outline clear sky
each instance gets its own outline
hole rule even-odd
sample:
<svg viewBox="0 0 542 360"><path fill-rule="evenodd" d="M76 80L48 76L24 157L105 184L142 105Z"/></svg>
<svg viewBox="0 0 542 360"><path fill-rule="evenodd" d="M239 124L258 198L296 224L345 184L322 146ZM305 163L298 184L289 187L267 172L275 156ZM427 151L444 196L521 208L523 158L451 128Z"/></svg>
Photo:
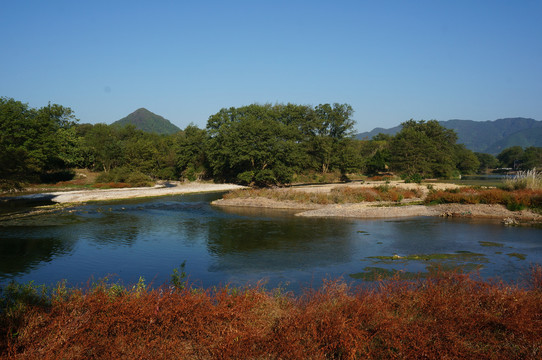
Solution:
<svg viewBox="0 0 542 360"><path fill-rule="evenodd" d="M2 1L0 9L0 96L17 99L37 108L54 102L72 108L81 122L113 122L142 107L163 116L182 128L191 123L204 128L209 117L224 107L236 107L256 103L289 103L313 105L338 102L353 105L357 131L367 131L377 127L391 127L409 119L466 119L483 121L507 117L530 117L542 121L542 0L536 0L362 1L273 0L168 1L73 1Z"/></svg>

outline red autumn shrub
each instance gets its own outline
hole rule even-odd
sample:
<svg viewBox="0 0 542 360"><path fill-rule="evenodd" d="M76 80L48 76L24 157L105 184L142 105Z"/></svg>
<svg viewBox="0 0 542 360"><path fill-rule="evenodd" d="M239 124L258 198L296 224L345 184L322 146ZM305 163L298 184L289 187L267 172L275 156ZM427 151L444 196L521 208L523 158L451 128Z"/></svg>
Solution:
<svg viewBox="0 0 542 360"><path fill-rule="evenodd" d="M41 359L54 358L87 359L179 358L186 359L242 358L261 359L348 359L421 358L488 359L539 359L542 341L542 266L536 266L525 287L498 282L486 282L464 274L440 273L427 280L409 281L394 280L381 282L369 287L351 289L342 281L328 281L319 289L308 290L300 296L282 295L257 288L239 289L225 287L214 290L190 289L176 290L166 286L159 289L100 287L86 291L72 290L62 296L55 297L48 305L29 305L19 312L20 318L14 323L13 312L0 312L0 359Z"/></svg>
<svg viewBox="0 0 542 360"><path fill-rule="evenodd" d="M542 190L518 190L508 191L500 189L486 189L462 188L451 190L437 191L429 193L425 200L426 203L454 203L475 204L479 203L486 204L500 204L512 208L519 209L523 207L542 207Z"/></svg>

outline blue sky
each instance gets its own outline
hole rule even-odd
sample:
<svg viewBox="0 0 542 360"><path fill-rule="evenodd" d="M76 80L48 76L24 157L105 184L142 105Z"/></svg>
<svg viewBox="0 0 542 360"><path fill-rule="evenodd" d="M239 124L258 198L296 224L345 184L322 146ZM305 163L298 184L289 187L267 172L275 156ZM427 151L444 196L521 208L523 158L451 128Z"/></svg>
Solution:
<svg viewBox="0 0 542 360"><path fill-rule="evenodd" d="M367 131L377 127L391 127L409 119L468 119L481 121L520 116L542 120L542 0L400 1L137 1L20 1L2 1L0 20L2 47L0 58L0 96L23 101L33 107L41 107L49 102L71 107L81 122L112 122L143 106L183 128L191 122L205 128L208 117L223 108L258 103L291 103L314 105L338 102L353 105L357 131Z"/></svg>

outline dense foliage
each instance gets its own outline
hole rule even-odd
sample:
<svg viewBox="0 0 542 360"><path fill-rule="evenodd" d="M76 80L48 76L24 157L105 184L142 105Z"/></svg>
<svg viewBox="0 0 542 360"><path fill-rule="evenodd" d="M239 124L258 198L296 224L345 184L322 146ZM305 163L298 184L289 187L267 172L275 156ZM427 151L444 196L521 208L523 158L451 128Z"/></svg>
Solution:
<svg viewBox="0 0 542 360"><path fill-rule="evenodd" d="M207 126L209 136L208 156L213 176L220 179L248 184L253 183L260 185L290 182L294 173L306 170L316 170L325 173L337 169L344 172L346 164L341 157L349 143L347 139L352 133L354 122L351 118L353 111L348 104L320 105L314 108L308 106L292 105L254 105L237 108L223 109L218 113L210 117Z"/></svg>
<svg viewBox="0 0 542 360"><path fill-rule="evenodd" d="M381 281L374 286L351 289L343 281L327 282L318 290L308 290L300 296L254 288L241 289L228 287L209 289L191 288L177 276L172 276L172 285L155 289L148 288L142 280L131 288L109 283L99 283L87 290L67 288L63 282L48 297L42 289L27 285L11 285L0 293L0 357L34 359L52 358L81 359L137 359L141 358L224 359L388 359L392 358L407 359L539 359L542 340L542 268L536 265L527 281L519 286L497 282L485 282L464 274L438 273L426 280L403 281L399 280Z"/></svg>
<svg viewBox="0 0 542 360"><path fill-rule="evenodd" d="M526 169L541 168L542 166L542 147L528 147L524 149L519 146L514 146L509 148L505 149L499 154L497 156L501 166L505 168L519 169L528 170Z"/></svg>
<svg viewBox="0 0 542 360"><path fill-rule="evenodd" d="M209 179L261 186L289 183L293 181L326 181L328 173L347 180L348 174L376 175L390 172L414 181L435 177L448 178L489 169L496 166L497 159L488 154L474 153L458 143L455 131L444 128L436 121L406 121L397 135L376 135L373 140L357 140L352 137L354 127L353 110L349 104L322 104L315 106L288 104L254 104L237 108L225 108L210 116L205 130L190 124L183 130L167 135L141 131L132 126L78 124L71 109L55 104L36 109L13 99L0 98L0 184L4 190L14 188L25 182L66 180L72 168L78 167L105 172L98 180L104 183L128 181L133 184L147 184L156 179L172 180L185 179L190 180ZM514 147L503 151L498 157L501 166L515 166L522 169L542 166L542 148L528 148Z"/></svg>
<svg viewBox="0 0 542 360"><path fill-rule="evenodd" d="M41 175L69 168L77 165L76 151L77 147L77 139L73 130L75 118L71 109L55 104L36 109L31 108L27 105L13 99L0 98L0 187L5 188L17 187L21 181L38 180Z"/></svg>

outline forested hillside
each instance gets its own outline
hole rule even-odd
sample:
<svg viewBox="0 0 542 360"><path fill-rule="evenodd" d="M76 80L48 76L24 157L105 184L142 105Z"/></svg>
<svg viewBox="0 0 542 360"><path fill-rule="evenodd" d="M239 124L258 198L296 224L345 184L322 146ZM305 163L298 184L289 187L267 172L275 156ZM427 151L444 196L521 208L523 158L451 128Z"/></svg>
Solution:
<svg viewBox="0 0 542 360"><path fill-rule="evenodd" d="M527 118L506 118L493 121L452 120L444 121L439 121L440 125L448 129L454 130L458 137L458 142L465 145L467 149L477 152L487 153L495 155L499 153L507 147L516 146L520 146L525 147L534 146L538 147L542 146L542 122ZM379 133L394 135L401 130L401 126L397 126L389 129L377 128L369 132L356 134L356 138L361 139L371 139Z"/></svg>
<svg viewBox="0 0 542 360"><path fill-rule="evenodd" d="M159 115L155 114L144 108L140 108L122 119L115 121L112 125L121 127L129 125L133 125L136 129L151 133L164 134L172 134L181 130L168 120Z"/></svg>

